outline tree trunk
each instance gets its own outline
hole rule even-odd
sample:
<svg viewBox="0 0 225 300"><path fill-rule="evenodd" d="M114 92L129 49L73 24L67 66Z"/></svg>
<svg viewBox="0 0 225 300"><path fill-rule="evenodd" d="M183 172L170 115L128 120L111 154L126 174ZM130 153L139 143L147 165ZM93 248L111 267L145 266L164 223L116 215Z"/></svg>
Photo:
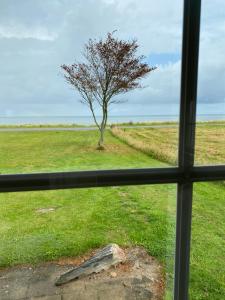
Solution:
<svg viewBox="0 0 225 300"><path fill-rule="evenodd" d="M98 148L96 149L100 150L104 150L104 135L107 122L107 116L108 112L107 109L107 105L104 105L103 108L102 112L103 114L101 125L99 128L100 134L99 140L98 143Z"/></svg>
<svg viewBox="0 0 225 300"><path fill-rule="evenodd" d="M100 150L104 150L104 134L105 130L104 126L101 126L100 130L98 131L100 131L100 135L98 143L98 149Z"/></svg>

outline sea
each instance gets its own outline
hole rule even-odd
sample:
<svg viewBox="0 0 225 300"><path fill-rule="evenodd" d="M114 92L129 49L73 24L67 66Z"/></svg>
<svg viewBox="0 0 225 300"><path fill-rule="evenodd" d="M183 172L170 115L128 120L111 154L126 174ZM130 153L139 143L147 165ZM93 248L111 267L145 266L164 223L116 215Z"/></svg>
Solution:
<svg viewBox="0 0 225 300"><path fill-rule="evenodd" d="M71 124L86 125L90 125L94 124L93 120L91 116L0 116L0 125L49 125L64 124L68 125ZM176 115L127 115L125 116L110 116L108 119L108 124L125 123L150 122L178 121L180 116ZM225 114L198 114L197 117L197 121L206 121L225 120ZM101 117L97 117L98 121Z"/></svg>

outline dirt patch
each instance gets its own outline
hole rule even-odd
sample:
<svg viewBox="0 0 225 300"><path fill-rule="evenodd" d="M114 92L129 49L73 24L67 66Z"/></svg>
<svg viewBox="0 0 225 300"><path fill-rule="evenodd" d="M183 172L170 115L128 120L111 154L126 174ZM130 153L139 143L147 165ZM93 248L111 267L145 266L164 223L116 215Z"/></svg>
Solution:
<svg viewBox="0 0 225 300"><path fill-rule="evenodd" d="M95 251L90 252L86 255L78 258L70 259L62 259L56 262L48 263L33 267L29 266L17 267L0 271L0 300L7 300L37 299L44 300L87 300L85 299L100 300L145 300L149 299L154 300L158 300L163 299L164 289L164 283L161 265L141 247L129 248L124 250L126 254L127 258L126 262L110 269L99 273L90 275L84 278L78 279L62 286L56 288L55 283L58 277L90 257Z"/></svg>

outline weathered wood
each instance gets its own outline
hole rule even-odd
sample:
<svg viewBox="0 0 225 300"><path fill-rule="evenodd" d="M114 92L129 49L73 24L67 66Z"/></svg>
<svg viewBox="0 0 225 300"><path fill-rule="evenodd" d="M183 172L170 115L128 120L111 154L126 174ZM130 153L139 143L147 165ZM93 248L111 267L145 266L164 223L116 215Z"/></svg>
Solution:
<svg viewBox="0 0 225 300"><path fill-rule="evenodd" d="M101 250L92 257L85 262L59 277L55 284L58 286L66 283L76 279L82 276L88 275L93 273L97 273L103 270L107 270L108 269L112 266L120 263L124 261L125 261L125 254L124 252L118 245L114 244L110 244Z"/></svg>

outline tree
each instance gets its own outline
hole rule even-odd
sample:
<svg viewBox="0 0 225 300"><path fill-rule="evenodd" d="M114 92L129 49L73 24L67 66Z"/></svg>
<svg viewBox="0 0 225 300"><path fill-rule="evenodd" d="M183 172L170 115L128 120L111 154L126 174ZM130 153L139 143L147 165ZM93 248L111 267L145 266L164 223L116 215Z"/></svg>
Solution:
<svg viewBox="0 0 225 300"><path fill-rule="evenodd" d="M136 40L128 41L120 40L113 36L114 32L112 33L108 33L105 40L100 39L99 41L90 39L86 45L85 43L83 55L85 59L85 63L75 63L71 65L62 65L61 67L64 71L64 76L67 82L75 88L81 95L81 102L89 107L96 125L100 133L98 144L98 149L104 149L104 134L108 118L108 110L110 105L121 103L115 96L141 87L139 80L155 69L155 67L151 67L147 64L143 62L144 56L138 56L137 53L138 45ZM102 114L101 121L98 121L95 113L96 105L100 106Z"/></svg>

